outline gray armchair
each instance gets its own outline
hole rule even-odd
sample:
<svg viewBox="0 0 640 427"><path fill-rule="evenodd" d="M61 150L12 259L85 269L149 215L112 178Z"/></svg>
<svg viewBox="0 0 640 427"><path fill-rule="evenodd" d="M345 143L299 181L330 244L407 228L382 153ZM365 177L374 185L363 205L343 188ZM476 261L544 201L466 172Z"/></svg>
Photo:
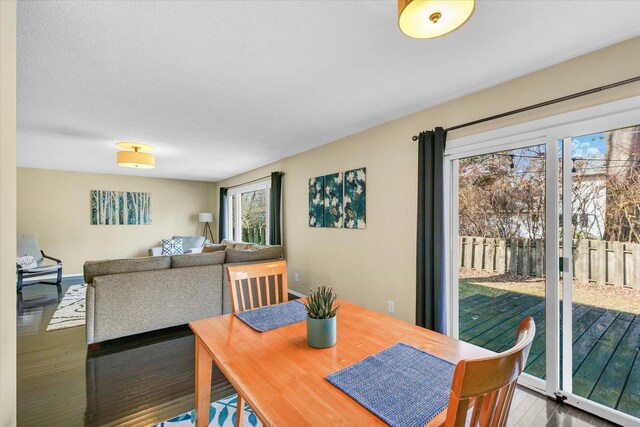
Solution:
<svg viewBox="0 0 640 427"><path fill-rule="evenodd" d="M56 274L56 281L38 281L29 283L28 285L40 283L51 284L58 286L58 292L61 292L62 270L62 263L59 259L46 255L40 248L38 241L37 235L33 234L28 234L20 235L17 235L17 256L32 255L37 263L37 267L29 268L23 268L16 262L17 284L17 290L18 294L22 291L22 287L27 285L22 280L34 277ZM55 262L55 264L45 261L47 260Z"/></svg>

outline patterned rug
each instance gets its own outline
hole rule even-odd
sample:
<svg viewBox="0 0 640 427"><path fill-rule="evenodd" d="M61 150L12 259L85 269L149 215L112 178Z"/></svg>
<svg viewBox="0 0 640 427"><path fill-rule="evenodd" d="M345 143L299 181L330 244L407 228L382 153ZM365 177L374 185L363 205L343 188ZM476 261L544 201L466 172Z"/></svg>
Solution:
<svg viewBox="0 0 640 427"><path fill-rule="evenodd" d="M208 427L234 427L236 420L237 395L234 395L211 403ZM158 424L153 427L191 427L195 425L195 410L193 410ZM243 416L244 417L242 425L257 427L262 425L250 408L246 404Z"/></svg>
<svg viewBox="0 0 640 427"><path fill-rule="evenodd" d="M69 287L62 300L55 311L46 331L51 331L85 325L86 321L86 312L85 308L86 294L86 284L74 285Z"/></svg>

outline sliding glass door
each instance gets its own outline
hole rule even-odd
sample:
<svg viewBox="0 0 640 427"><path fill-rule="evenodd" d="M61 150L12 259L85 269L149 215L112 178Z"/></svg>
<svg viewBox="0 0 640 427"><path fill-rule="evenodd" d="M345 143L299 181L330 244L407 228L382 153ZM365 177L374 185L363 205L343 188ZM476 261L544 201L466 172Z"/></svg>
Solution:
<svg viewBox="0 0 640 427"><path fill-rule="evenodd" d="M457 160L457 272L457 303L458 307L457 334L460 339L497 352L503 351L513 346L518 325L526 317L533 316L539 331L531 350L526 372L543 384L546 377L547 350L545 328L547 317L547 293L552 291L546 282L553 276L546 275L545 254L547 235L546 207L547 201L547 144L543 143L464 157Z"/></svg>
<svg viewBox="0 0 640 427"><path fill-rule="evenodd" d="M570 214L562 218L562 228L571 231L563 245L563 256L569 263L563 281L562 298L563 302L562 343L563 391L578 403L603 411L613 409L624 415L640 417L640 258L640 125L619 129L563 138L563 189L572 198L563 205Z"/></svg>
<svg viewBox="0 0 640 427"><path fill-rule="evenodd" d="M504 351L513 345L518 324L527 316L534 317L537 333L520 383L622 425L640 425L640 125L637 114L625 113L542 129L534 132L486 140L451 150L444 156L449 212L447 217L449 333L463 340L497 352Z"/></svg>

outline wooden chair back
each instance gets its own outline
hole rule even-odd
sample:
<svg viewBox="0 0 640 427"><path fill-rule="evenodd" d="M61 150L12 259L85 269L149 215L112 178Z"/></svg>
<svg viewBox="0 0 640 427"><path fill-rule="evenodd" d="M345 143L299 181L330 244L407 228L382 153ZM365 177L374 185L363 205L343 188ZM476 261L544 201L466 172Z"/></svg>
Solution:
<svg viewBox="0 0 640 427"><path fill-rule="evenodd" d="M530 317L526 317L519 326L514 347L495 356L478 359L460 360L455 369L446 417L445 427L479 426L502 427L506 425L507 419L518 378L524 369L536 330L534 320Z"/></svg>
<svg viewBox="0 0 640 427"><path fill-rule="evenodd" d="M271 262L252 264L231 266L227 267L227 271L231 294L231 298L233 313L269 305L288 301L287 272L285 259Z"/></svg>

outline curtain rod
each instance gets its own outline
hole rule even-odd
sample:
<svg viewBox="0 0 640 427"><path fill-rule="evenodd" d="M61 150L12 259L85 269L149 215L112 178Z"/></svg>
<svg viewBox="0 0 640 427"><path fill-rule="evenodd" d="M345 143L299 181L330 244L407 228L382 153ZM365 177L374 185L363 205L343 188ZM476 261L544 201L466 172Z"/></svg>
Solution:
<svg viewBox="0 0 640 427"><path fill-rule="evenodd" d="M476 120L444 129L444 132L447 132L497 119L536 109L588 95L628 84L640 81L640 76L636 76L631 78L606 85L594 88L569 95L535 104L525 107L495 115ZM411 138L414 141L418 140L419 136L415 135Z"/></svg>
<svg viewBox="0 0 640 427"><path fill-rule="evenodd" d="M271 175L267 175L267 176L262 177L242 183L227 187L225 188L229 189L245 185L250 184L255 182L264 180L271 177Z"/></svg>

